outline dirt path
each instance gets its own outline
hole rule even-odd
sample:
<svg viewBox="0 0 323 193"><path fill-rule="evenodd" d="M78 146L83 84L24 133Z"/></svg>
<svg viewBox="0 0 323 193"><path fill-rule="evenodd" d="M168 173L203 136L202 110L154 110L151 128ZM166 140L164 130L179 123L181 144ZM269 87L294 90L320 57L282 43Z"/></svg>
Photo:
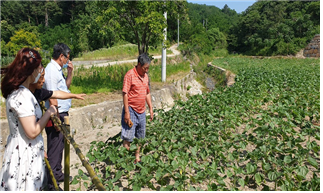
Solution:
<svg viewBox="0 0 323 193"><path fill-rule="evenodd" d="M131 59L129 60L115 61L107 62L103 62L98 60L94 61L76 61L76 67L80 66L81 63L86 65L84 65L85 68L89 68L93 66L99 67L111 65L117 65L127 63L135 63L139 60L135 59ZM173 44L169 49L174 53L172 54L167 55L167 57L173 57L179 55L180 55L180 51L177 50L177 44ZM161 59L162 56L161 55L152 56L154 57L154 59Z"/></svg>

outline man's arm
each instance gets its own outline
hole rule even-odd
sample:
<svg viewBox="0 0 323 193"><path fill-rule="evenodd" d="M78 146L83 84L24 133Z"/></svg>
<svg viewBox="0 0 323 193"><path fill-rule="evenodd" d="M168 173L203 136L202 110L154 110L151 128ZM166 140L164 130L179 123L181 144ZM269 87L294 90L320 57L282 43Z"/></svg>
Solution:
<svg viewBox="0 0 323 193"><path fill-rule="evenodd" d="M151 95L149 92L146 96L146 101L148 105L150 113L150 120L152 121L154 116L153 111L153 110L151 99Z"/></svg>
<svg viewBox="0 0 323 193"><path fill-rule="evenodd" d="M53 99L68 99L72 98L84 100L84 98L83 97L87 95L85 94L75 94L62 91L56 90L57 91L53 91L53 93L49 100L51 101Z"/></svg>
<svg viewBox="0 0 323 193"><path fill-rule="evenodd" d="M67 74L66 83L68 90L70 86L72 81L73 75L73 65L71 61L69 61L67 69L68 73Z"/></svg>
<svg viewBox="0 0 323 193"><path fill-rule="evenodd" d="M128 103L128 97L127 93L123 92L123 100L125 113L124 118L125 123L129 125L130 117L130 115Z"/></svg>

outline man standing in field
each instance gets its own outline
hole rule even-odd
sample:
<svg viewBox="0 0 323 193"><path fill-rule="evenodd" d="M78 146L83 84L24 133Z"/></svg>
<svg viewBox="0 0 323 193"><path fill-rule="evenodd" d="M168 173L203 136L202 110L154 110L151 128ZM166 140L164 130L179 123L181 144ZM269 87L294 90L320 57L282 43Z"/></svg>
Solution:
<svg viewBox="0 0 323 193"><path fill-rule="evenodd" d="M132 69L127 72L124 78L123 85L123 99L124 107L122 113L121 126L122 124L121 138L123 141L123 145L126 149L130 150L130 143L133 141L134 137L139 138L144 138L146 130L146 116L145 111L147 102L150 112L150 120L153 120L153 111L151 102L151 98L149 86L149 82L147 73L149 69L149 66L151 61L148 55L144 53L138 56L138 64ZM135 163L140 162L140 145L135 154Z"/></svg>
<svg viewBox="0 0 323 193"><path fill-rule="evenodd" d="M73 71L73 63L69 60L70 54L70 49L67 45L62 43L59 43L54 46L53 52L52 59L45 69L45 79L44 88L48 90L57 91L64 91L70 93L69 88L72 81ZM49 125L45 128L47 136L47 150L48 160L52 170L55 178L57 182L64 182L64 175L62 171L62 157L64 146L64 138L63 134L52 126ZM55 105L58 110L60 119L63 124L64 121L64 117L69 115L68 112L71 106L71 99L62 100L58 99L49 99L46 103L46 108L50 105ZM48 186L49 190L54 190L54 186L50 177L49 172L48 172ZM61 70L67 66L67 76L66 78Z"/></svg>

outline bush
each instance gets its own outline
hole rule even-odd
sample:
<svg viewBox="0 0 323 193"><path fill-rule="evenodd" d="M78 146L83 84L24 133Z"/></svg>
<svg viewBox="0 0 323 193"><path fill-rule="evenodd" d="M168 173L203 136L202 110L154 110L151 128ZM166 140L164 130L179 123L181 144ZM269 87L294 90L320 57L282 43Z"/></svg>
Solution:
<svg viewBox="0 0 323 193"><path fill-rule="evenodd" d="M16 55L17 52L21 49L25 47L30 47L36 49L34 50L39 50L40 46L41 48L41 43L39 39L37 38L36 34L23 30L25 29L21 29L17 31L16 31L14 36L11 37L9 42L7 43L5 47L8 49L11 55Z"/></svg>

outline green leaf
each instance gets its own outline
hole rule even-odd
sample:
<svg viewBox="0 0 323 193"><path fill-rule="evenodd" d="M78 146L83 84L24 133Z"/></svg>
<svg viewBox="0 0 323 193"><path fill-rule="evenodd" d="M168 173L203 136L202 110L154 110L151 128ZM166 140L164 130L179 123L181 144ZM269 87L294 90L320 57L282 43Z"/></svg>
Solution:
<svg viewBox="0 0 323 193"><path fill-rule="evenodd" d="M256 167L250 163L249 162L246 166L247 172L249 174L253 173L255 171Z"/></svg>
<svg viewBox="0 0 323 193"><path fill-rule="evenodd" d="M254 177L255 177L255 180L258 185L260 185L262 181L262 177L261 177L260 173L256 173Z"/></svg>
<svg viewBox="0 0 323 193"><path fill-rule="evenodd" d="M243 178L239 178L241 179L238 179L239 184L243 187L245 186L245 182Z"/></svg>
<svg viewBox="0 0 323 193"><path fill-rule="evenodd" d="M271 171L271 172L268 173L268 179L272 181L275 181L277 178L278 177L276 172Z"/></svg>
<svg viewBox="0 0 323 193"><path fill-rule="evenodd" d="M161 187L160 191L170 191L174 188L173 187L172 185L168 185L165 187Z"/></svg>
<svg viewBox="0 0 323 193"><path fill-rule="evenodd" d="M76 175L71 183L71 185L74 185L79 183L79 179L78 181L77 177Z"/></svg>
<svg viewBox="0 0 323 193"><path fill-rule="evenodd" d="M190 186L190 190L188 191L196 191L196 189L192 186Z"/></svg>
<svg viewBox="0 0 323 193"><path fill-rule="evenodd" d="M153 156L156 160L159 156L157 152L156 151L153 155Z"/></svg>
<svg viewBox="0 0 323 193"><path fill-rule="evenodd" d="M233 174L229 169L227 170L226 171L228 177L232 177L233 175Z"/></svg>
<svg viewBox="0 0 323 193"><path fill-rule="evenodd" d="M156 171L155 177L157 181L159 180L162 175L162 172L160 168Z"/></svg>
<svg viewBox="0 0 323 193"><path fill-rule="evenodd" d="M131 144L130 149L130 151L133 151L137 149L137 145L135 144Z"/></svg>
<svg viewBox="0 0 323 193"><path fill-rule="evenodd" d="M291 163L292 161L292 160L291 156L285 156L284 158L284 162L287 164Z"/></svg>
<svg viewBox="0 0 323 193"><path fill-rule="evenodd" d="M136 183L133 183L132 187L134 191L140 191L141 189L141 188L140 184L135 182Z"/></svg>
<svg viewBox="0 0 323 193"><path fill-rule="evenodd" d="M88 176L84 175L82 175L82 179L85 180L89 180Z"/></svg>
<svg viewBox="0 0 323 193"><path fill-rule="evenodd" d="M80 169L78 171L78 175L81 176L85 173Z"/></svg>
<svg viewBox="0 0 323 193"><path fill-rule="evenodd" d="M93 163L91 162L95 161L96 158L93 156L89 154L87 154L87 156L89 159L89 163Z"/></svg>
<svg viewBox="0 0 323 193"><path fill-rule="evenodd" d="M195 147L191 149L192 154L195 158L197 150L197 149L196 145Z"/></svg>
<svg viewBox="0 0 323 193"><path fill-rule="evenodd" d="M317 169L318 168L318 164L314 158L310 156L308 156L308 162Z"/></svg>
<svg viewBox="0 0 323 193"><path fill-rule="evenodd" d="M305 179L308 172L308 169L304 166L302 166L298 168L297 171L297 176L301 181L301 179Z"/></svg>
<svg viewBox="0 0 323 193"><path fill-rule="evenodd" d="M266 171L270 170L271 169L271 165L268 163L266 163L262 165L263 169Z"/></svg>
<svg viewBox="0 0 323 193"><path fill-rule="evenodd" d="M230 152L228 156L231 161L235 160L235 159L231 153Z"/></svg>

